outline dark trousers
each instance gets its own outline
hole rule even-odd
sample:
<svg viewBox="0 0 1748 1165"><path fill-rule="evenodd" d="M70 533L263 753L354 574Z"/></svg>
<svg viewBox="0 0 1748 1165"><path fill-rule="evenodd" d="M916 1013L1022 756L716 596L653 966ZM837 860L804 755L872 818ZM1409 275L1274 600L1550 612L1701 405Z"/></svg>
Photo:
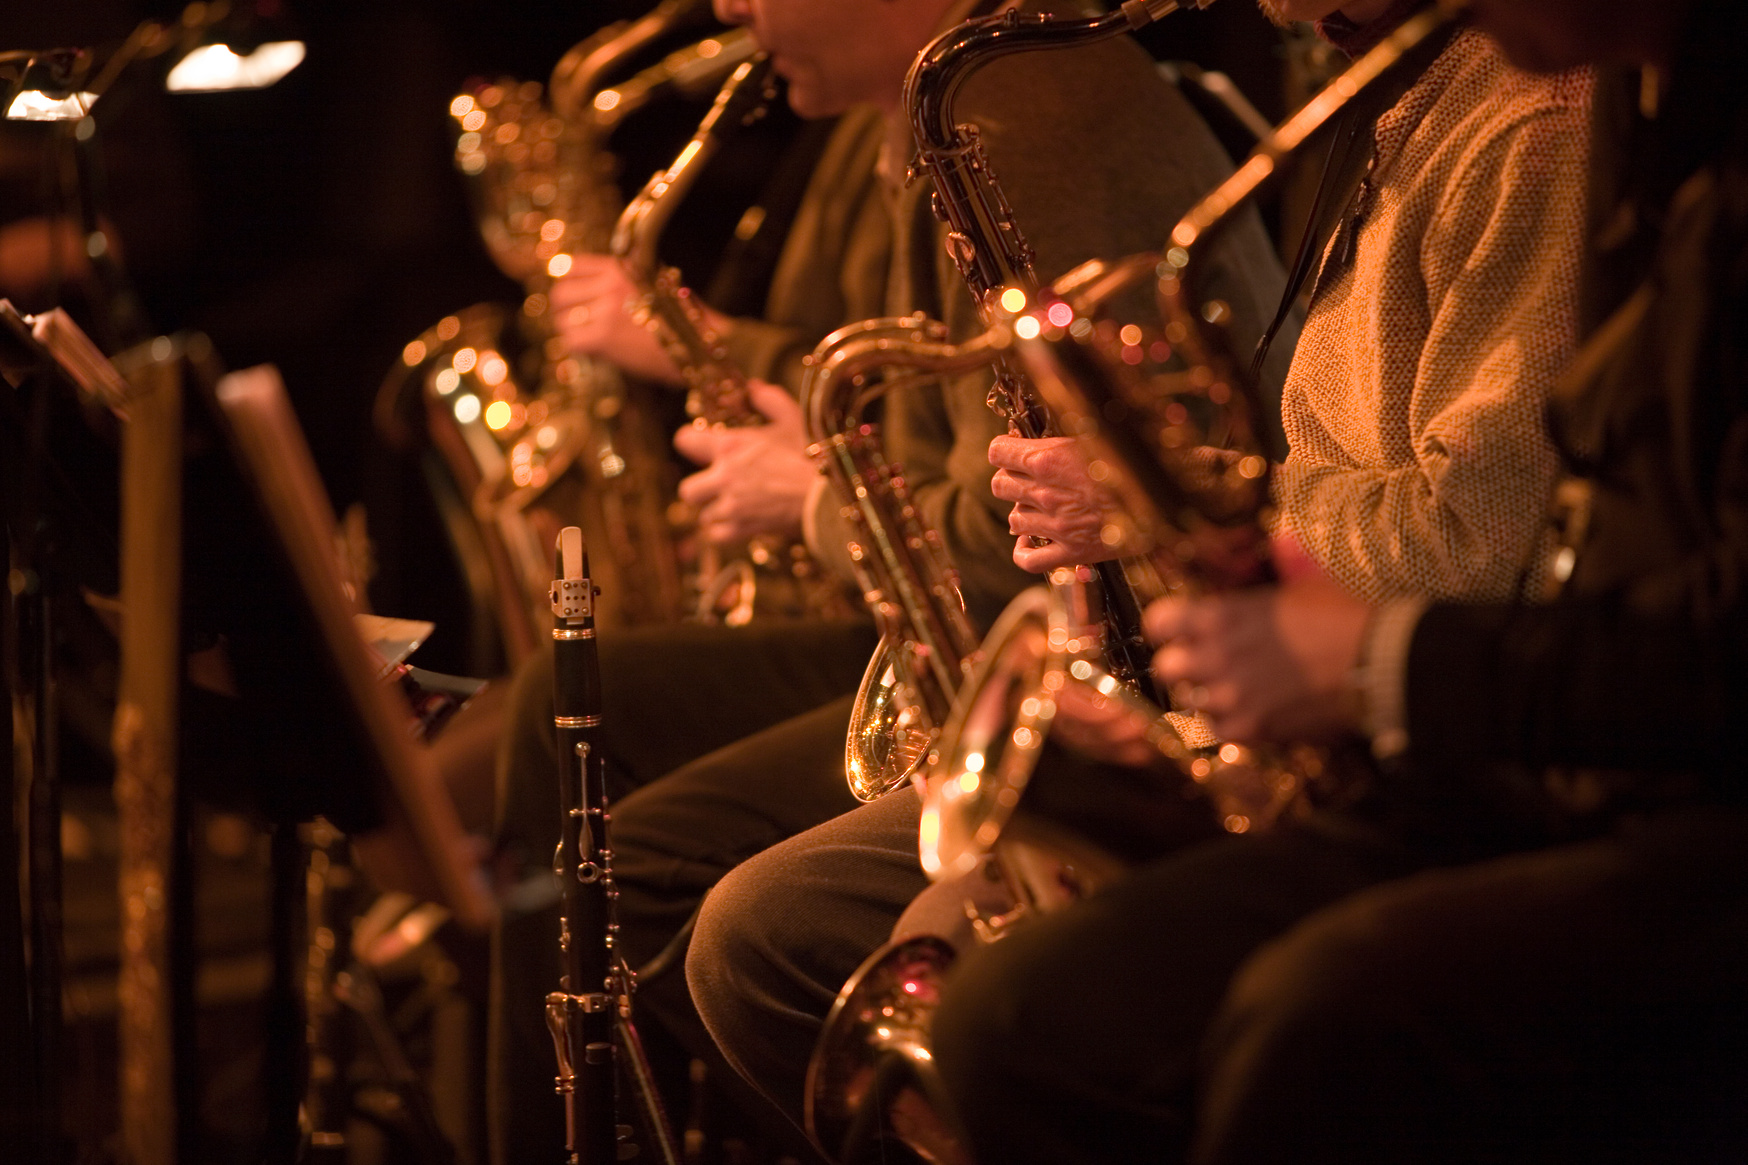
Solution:
<svg viewBox="0 0 1748 1165"><path fill-rule="evenodd" d="M1202 1165L1523 1163L1738 1163L1748 1159L1748 810L1689 810L1629 822L1608 838L1414 876L1355 896L1315 915L1257 955L1240 974L1212 1030L1195 1159Z"/></svg>
<svg viewBox="0 0 1748 1165"><path fill-rule="evenodd" d="M964 959L950 982L934 1026L935 1055L980 1159L1005 1165L1195 1161L1196 1165L1539 1162L1740 1162L1748 1152L1748 812L1677 812L1633 820L1605 839L1417 873L1415 854L1364 832L1297 828L1201 845Z"/></svg>
<svg viewBox="0 0 1748 1165"><path fill-rule="evenodd" d="M1081 903L1019 925L999 943L966 953L948 982L933 1030L935 1058L980 1161L1008 1165L1114 1165L1182 1161L1189 1138L1198 1048L1233 973L1251 952L1317 908L1411 868L1405 853L1366 832L1306 825L1204 842L1151 865Z"/></svg>
<svg viewBox="0 0 1748 1165"><path fill-rule="evenodd" d="M647 961L672 939L709 887L736 864L781 840L855 806L841 773L849 704L874 645L872 628L861 624L766 623L738 629L692 626L643 629L602 636L603 727L621 941L633 967ZM541 655L517 676L500 768L497 842L526 879L507 905L494 936L489 1079L494 1160L503 1163L554 1159L563 1141L563 1114L551 1087L555 1061L544 1023L544 998L559 979L557 890L547 874L560 828L550 690L550 655ZM709 1046L677 970L637 991L641 1021L654 1019L694 1049Z"/></svg>
<svg viewBox="0 0 1748 1165"><path fill-rule="evenodd" d="M729 1064L798 1128L802 1122L804 1076L823 1021L845 981L871 952L886 942L902 912L929 883L916 857L920 801L910 789L901 789L769 849L729 873L706 898L687 958L686 975L696 1007Z"/></svg>
<svg viewBox="0 0 1748 1165"><path fill-rule="evenodd" d="M890 938L922 933L947 936L959 950L973 948L963 907L969 901L990 915L1006 907L1005 892L979 875L935 887L931 893L918 856L920 801L908 788L798 835L739 866L709 893L685 964L694 1002L725 1058L797 1126L802 1120L805 1072L826 1016L843 984L867 957ZM1212 820L1198 802L1161 794L1158 775L1091 764L1050 751L1027 791L1027 803L1073 831L1105 841L1124 857L1176 851L1215 832Z"/></svg>

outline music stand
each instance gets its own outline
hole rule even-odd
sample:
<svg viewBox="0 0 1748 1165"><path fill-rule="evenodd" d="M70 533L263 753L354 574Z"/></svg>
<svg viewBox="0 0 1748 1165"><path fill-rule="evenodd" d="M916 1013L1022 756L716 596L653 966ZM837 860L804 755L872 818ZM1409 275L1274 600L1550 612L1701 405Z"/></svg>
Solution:
<svg viewBox="0 0 1748 1165"><path fill-rule="evenodd" d="M344 709L323 724L297 723L276 733L284 740L314 733L339 739L347 767L377 770L365 791L377 802L381 826L356 839L361 864L381 882L411 888L447 906L461 925L478 930L488 925L494 908L482 882L471 875L467 842L428 750L411 739L412 712L399 687L390 684L354 622L357 605L343 581L334 516L275 370L260 367L214 382L204 337L162 338L117 359L129 369L125 378L61 311L26 318L0 300L0 374L17 385L45 371L74 386L87 420L118 422L122 448L120 489L110 479L115 453L94 442L107 471L77 482L83 498L43 497L76 513L59 524L76 525L82 499L121 495L119 573L111 514L84 519L72 576L105 593L120 581L122 662L116 726L117 804L122 815L124 928L120 1029L122 1130L129 1157L142 1165L170 1165L193 1146L191 1044L191 968L177 947L186 945L187 890L177 875L182 796L178 777L190 745L184 679L191 633L183 610L229 581L243 580L258 609L235 605L218 616L219 627L276 622L304 643L289 666L290 685L329 688L316 701L289 701L296 711ZM34 1006L38 1065L51 1067L59 989L55 936L34 939L31 995L53 997L55 1007ZM279 1139L295 1138L300 1025L281 1024L292 1055L267 1071L277 1085ZM254 669L239 695L234 733L245 736L282 715L277 693ZM40 1086L20 1096L19 1124L53 1128L40 1114L58 1112L53 1092ZM239 571L213 570L215 529L250 562ZM294 1008L301 975L281 973L280 1011ZM39 830L33 797L32 831L58 843L58 818ZM271 770L277 758L243 757L249 768ZM184 416L184 387L195 388L196 407ZM270 800L275 782L256 782L255 794ZM38 892L58 896L58 886L32 878Z"/></svg>
<svg viewBox="0 0 1748 1165"><path fill-rule="evenodd" d="M213 391L212 401L239 470L252 490L296 579L299 593L320 632L326 654L375 753L374 760L385 779L385 826L352 842L361 862L379 883L416 892L448 907L463 926L480 931L489 925L495 908L482 882L473 874L468 842L428 749L415 742L408 730L414 714L401 691L382 682L381 665L357 627L358 603L349 593L337 552L338 525L278 372L266 365L224 376Z"/></svg>

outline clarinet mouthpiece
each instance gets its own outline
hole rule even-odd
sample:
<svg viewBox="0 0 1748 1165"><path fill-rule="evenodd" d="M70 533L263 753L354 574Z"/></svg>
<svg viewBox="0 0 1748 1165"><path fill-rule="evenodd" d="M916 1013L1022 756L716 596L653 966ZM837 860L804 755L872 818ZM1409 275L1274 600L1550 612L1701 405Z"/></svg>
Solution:
<svg viewBox="0 0 1748 1165"><path fill-rule="evenodd" d="M558 622L573 622L592 618L594 590L589 576L586 544L579 526L567 526L561 531L556 545L557 557L556 576L549 593L553 616Z"/></svg>

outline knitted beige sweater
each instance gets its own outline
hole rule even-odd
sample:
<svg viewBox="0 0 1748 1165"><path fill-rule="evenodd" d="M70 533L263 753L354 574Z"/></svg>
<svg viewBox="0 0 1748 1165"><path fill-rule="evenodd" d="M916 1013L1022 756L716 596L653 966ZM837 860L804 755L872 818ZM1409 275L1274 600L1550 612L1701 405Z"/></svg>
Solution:
<svg viewBox="0 0 1748 1165"><path fill-rule="evenodd" d="M1511 69L1488 39L1472 31L1462 33L1376 128L1377 163L1358 204L1358 231L1338 231L1327 252L1283 397L1283 421L1292 452L1275 481L1284 526L1331 575L1365 599L1432 598L1480 600L1509 598L1539 571L1538 537L1557 463L1542 421L1547 392L1575 349L1579 257L1583 239L1591 77L1586 71L1539 78Z"/></svg>

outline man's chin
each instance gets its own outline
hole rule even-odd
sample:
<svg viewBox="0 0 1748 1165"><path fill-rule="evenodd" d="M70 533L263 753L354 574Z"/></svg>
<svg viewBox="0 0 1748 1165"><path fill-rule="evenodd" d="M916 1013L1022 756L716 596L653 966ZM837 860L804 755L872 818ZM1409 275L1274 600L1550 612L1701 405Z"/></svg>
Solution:
<svg viewBox="0 0 1748 1165"><path fill-rule="evenodd" d="M837 116L845 111L841 103L832 101L828 96L815 91L804 85L797 85L792 80L787 89L787 101L793 112L803 119L814 120Z"/></svg>

